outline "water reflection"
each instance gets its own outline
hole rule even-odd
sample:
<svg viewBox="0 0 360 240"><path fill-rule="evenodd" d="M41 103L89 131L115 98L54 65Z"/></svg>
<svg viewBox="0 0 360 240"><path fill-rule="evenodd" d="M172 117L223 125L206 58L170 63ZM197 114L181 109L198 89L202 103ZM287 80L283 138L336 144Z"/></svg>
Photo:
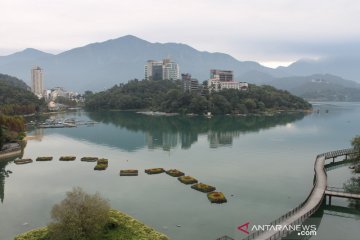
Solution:
<svg viewBox="0 0 360 240"><path fill-rule="evenodd" d="M94 112L89 114L89 117L95 121L125 129L133 133L144 133L145 137L145 143L149 149L153 149L160 148L166 151L179 146L184 149L190 148L198 139L199 135L206 135L211 148L215 148L225 146L231 146L234 138L238 138L242 134L249 132L257 132L263 129L267 129L279 125L285 125L295 121L300 120L304 117L304 113L279 114L272 116L250 116L246 117L228 116L216 116L210 119L199 116L194 117L182 116L175 116L171 117L161 116L150 116L142 115L130 112ZM116 131L111 131L112 134L116 134Z"/></svg>

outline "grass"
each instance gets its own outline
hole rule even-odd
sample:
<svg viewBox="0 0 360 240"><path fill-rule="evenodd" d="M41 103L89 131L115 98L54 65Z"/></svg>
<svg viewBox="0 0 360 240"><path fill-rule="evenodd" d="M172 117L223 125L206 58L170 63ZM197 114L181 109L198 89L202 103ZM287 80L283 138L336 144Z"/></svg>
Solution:
<svg viewBox="0 0 360 240"><path fill-rule="evenodd" d="M208 193L216 190L216 188L212 186L206 184L200 183L198 183L193 185L192 184L191 188L197 190L201 192Z"/></svg>
<svg viewBox="0 0 360 240"><path fill-rule="evenodd" d="M96 162L98 159L98 157L83 157L82 156L81 161L86 162Z"/></svg>
<svg viewBox="0 0 360 240"><path fill-rule="evenodd" d="M176 169L171 169L167 171L166 170L166 174L167 174L173 177L177 177L184 176L184 173Z"/></svg>
<svg viewBox="0 0 360 240"><path fill-rule="evenodd" d="M61 156L59 160L62 161L74 161L76 158L76 156Z"/></svg>
<svg viewBox="0 0 360 240"><path fill-rule="evenodd" d="M218 203L218 204L222 203L226 203L227 201L227 200L222 192L210 192L212 193L208 193L207 196L210 202L213 203Z"/></svg>
<svg viewBox="0 0 360 240"><path fill-rule="evenodd" d="M182 176L178 178L179 181L185 184L193 184L198 182L198 180L190 176Z"/></svg>
<svg viewBox="0 0 360 240"><path fill-rule="evenodd" d="M54 158L51 156L46 156L44 157L38 157L37 156L36 161L50 161Z"/></svg>
<svg viewBox="0 0 360 240"><path fill-rule="evenodd" d="M120 170L120 176L138 176L138 170L130 169L128 170Z"/></svg>
<svg viewBox="0 0 360 240"><path fill-rule="evenodd" d="M104 229L104 233L101 239L104 240L169 240L169 238L165 235L156 231L148 226L144 224L124 213L120 212L116 210L110 210L110 219L109 223L114 227ZM16 236L14 240L48 240L48 234L47 227L42 227Z"/></svg>
<svg viewBox="0 0 360 240"><path fill-rule="evenodd" d="M145 173L150 174L159 174L164 172L166 171L162 168L154 168L150 169L145 169Z"/></svg>

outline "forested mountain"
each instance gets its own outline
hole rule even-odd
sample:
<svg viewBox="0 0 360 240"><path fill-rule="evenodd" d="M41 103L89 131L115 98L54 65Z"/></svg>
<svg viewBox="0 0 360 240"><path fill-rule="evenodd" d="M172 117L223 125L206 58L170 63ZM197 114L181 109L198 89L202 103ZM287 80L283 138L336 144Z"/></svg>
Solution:
<svg viewBox="0 0 360 240"><path fill-rule="evenodd" d="M360 101L360 84L356 82L344 79L340 77L328 74L316 74L309 76L300 76L294 77L274 78L268 81L262 82L280 89L287 90L293 94L307 99L319 101Z"/></svg>
<svg viewBox="0 0 360 240"><path fill-rule="evenodd" d="M18 114L30 114L35 112L39 110L39 108L45 103L41 100L40 100L31 92L29 87L21 80L14 77L8 75L0 74L0 113L5 114L13 115Z"/></svg>
<svg viewBox="0 0 360 240"><path fill-rule="evenodd" d="M242 74L252 70L267 72L273 70L260 65L256 62L244 61L239 61L229 55L221 53L211 53L203 51L199 51L187 45L179 43L152 43L130 35L114 39L99 43L94 43L81 47L69 50L56 55L49 54L33 49L29 49L7 56L0 57L0 72L10 74L25 80L30 85L30 71L33 66L38 65L44 69L44 83L46 88L51 88L57 86L78 91L93 90L102 90L110 87L119 82L125 82L129 79L135 78L140 79L144 79L144 66L147 60L152 59L160 60L169 57L180 65L180 72L190 72L193 77L197 78L202 81L208 79L210 69L214 68L234 70L235 74Z"/></svg>
<svg viewBox="0 0 360 240"><path fill-rule="evenodd" d="M129 35L119 38L75 48L58 54L50 54L32 48L6 56L0 56L0 72L8 74L24 79L26 83L30 85L31 67L39 65L44 69L44 84L47 89L58 86L70 90L83 92L87 90L97 91L106 89L118 83L123 83L130 79L144 79L144 65L148 59L160 60L169 57L179 64L181 73L190 73L195 78L201 81L209 79L209 69L224 69L233 70L236 80L257 84L266 84L291 91L286 85L297 84L297 77L308 77L315 74L330 75L337 75L360 83L360 67L360 57L327 58L316 60L300 60L287 67L279 67L275 69L264 67L256 62L248 61L240 61L227 54L221 53L212 53L204 51L199 51L187 45L179 43L152 43L136 37ZM340 78L336 84L340 85L342 99L349 99L352 93L347 94L348 88L346 80ZM331 94L326 96L332 99L336 89L331 89Z"/></svg>

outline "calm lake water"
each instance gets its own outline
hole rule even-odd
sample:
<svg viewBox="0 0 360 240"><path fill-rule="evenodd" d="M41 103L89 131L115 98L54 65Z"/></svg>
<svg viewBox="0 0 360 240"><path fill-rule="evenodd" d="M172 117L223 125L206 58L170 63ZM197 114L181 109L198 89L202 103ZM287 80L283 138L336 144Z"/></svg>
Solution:
<svg viewBox="0 0 360 240"><path fill-rule="evenodd" d="M125 212L176 240L213 240L224 235L239 239L247 236L236 228L247 221L253 224L267 224L303 201L311 190L313 177L313 166L316 155L323 152L350 147L350 141L356 134L360 134L360 103L315 103L314 108L320 112L307 115L299 114L284 114L273 116L238 117L228 116L219 116L209 119L202 117L156 117L127 112L104 112L96 113L76 112L55 116L59 118L73 118L96 121L100 124L63 129L37 129L27 134L36 138L27 142L23 157L36 159L37 156L53 156L54 160L50 162L36 162L26 165L16 165L12 162L0 162L0 168L14 172L7 177L0 175L0 240L11 240L15 235L33 228L45 225L50 221L49 213L53 205L63 199L66 192L78 185L91 194L97 192L110 201L112 207ZM350 207L347 199L333 199L333 205L339 206L345 213L340 217L337 210L323 206L313 219L319 224L317 236L311 239L358 239L359 231L359 211ZM227 197L228 202L220 205L210 203L205 194L194 190L166 174L148 175L144 173L144 169L153 167L176 168L198 179L202 182L214 186ZM346 166L329 172L329 186L341 187L353 175ZM82 156L97 156L109 159L109 168L105 171L94 171L94 163L79 162ZM139 169L139 177L119 177L119 169ZM73 162L61 162L57 160L63 155L77 155L77 160Z"/></svg>

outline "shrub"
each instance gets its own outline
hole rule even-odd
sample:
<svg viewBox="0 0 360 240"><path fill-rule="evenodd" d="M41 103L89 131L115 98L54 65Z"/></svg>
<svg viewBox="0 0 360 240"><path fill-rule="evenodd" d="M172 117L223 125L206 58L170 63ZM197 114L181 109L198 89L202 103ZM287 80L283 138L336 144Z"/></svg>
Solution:
<svg viewBox="0 0 360 240"><path fill-rule="evenodd" d="M50 240L91 240L100 239L105 225L109 220L109 215L110 207L108 201L104 200L98 193L91 195L84 192L81 188L77 187L70 192L67 192L66 197L61 203L54 205L54 206L51 212L52 223L48 225Z"/></svg>

